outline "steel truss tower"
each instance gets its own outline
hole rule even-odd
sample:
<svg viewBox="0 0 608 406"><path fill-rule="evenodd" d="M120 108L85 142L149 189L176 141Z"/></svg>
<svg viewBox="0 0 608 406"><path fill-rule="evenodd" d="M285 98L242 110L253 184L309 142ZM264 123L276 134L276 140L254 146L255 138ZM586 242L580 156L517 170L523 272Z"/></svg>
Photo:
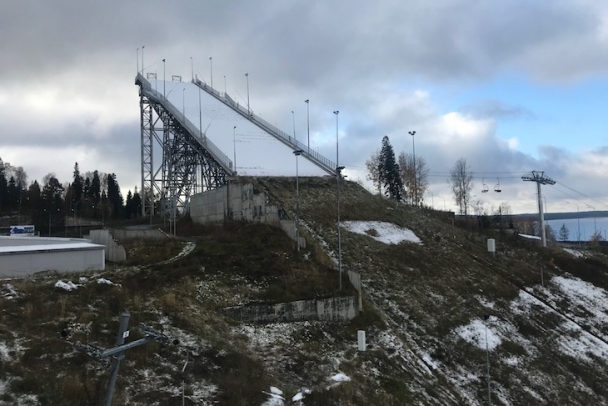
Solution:
<svg viewBox="0 0 608 406"><path fill-rule="evenodd" d="M546 248L546 233L544 221L544 213L542 201L541 184L548 185L554 185L556 182L552 179L544 175L544 171L532 171L530 176L522 176L522 181L527 181L536 182L537 186L537 192L539 212L539 220L541 232L541 236L542 246Z"/></svg>
<svg viewBox="0 0 608 406"><path fill-rule="evenodd" d="M215 145L160 93L153 89L148 81L142 74L138 74L134 83L140 87L141 150L141 175L142 215L152 217L156 212L175 220L177 213L184 213L188 210L190 196L195 193L218 188L227 183L228 177L236 175L231 161ZM161 157L161 163L156 167L154 166L155 146L162 149L155 155Z"/></svg>

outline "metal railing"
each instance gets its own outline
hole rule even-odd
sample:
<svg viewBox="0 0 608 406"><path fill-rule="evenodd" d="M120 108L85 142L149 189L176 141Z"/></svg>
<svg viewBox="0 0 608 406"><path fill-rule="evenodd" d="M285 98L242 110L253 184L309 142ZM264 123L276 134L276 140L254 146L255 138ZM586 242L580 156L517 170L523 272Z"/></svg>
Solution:
<svg viewBox="0 0 608 406"><path fill-rule="evenodd" d="M145 96L161 104L180 124L188 133L192 137L199 143L199 145L209 152L219 165L231 175L236 174L232 161L210 140L206 136L204 132L195 125L181 112L165 97L159 92L152 88L148 80L138 73L136 83L141 83L140 86Z"/></svg>
<svg viewBox="0 0 608 406"><path fill-rule="evenodd" d="M205 83L198 79L194 79L192 82L199 87L246 118L264 131L295 150L302 150L302 155L310 160L331 175L335 175L336 171L336 164L332 161L319 153L318 151L312 150L309 147L254 113L250 110L236 102L226 93L222 94Z"/></svg>

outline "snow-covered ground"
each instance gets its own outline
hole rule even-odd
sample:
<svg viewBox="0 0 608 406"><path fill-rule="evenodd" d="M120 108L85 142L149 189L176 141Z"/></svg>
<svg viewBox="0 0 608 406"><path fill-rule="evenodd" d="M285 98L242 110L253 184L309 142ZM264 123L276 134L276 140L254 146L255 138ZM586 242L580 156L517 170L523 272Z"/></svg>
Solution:
<svg viewBox="0 0 608 406"><path fill-rule="evenodd" d="M421 244L421 240L416 236L414 232L407 228L401 227L391 223L378 221L348 221L342 222L342 226L351 232L368 236L376 240L385 244L398 244L403 241Z"/></svg>
<svg viewBox="0 0 608 406"><path fill-rule="evenodd" d="M515 330L515 328L507 322L498 320L497 318L492 316L487 320L475 319L471 320L469 324L456 328L455 333L464 340L484 350L486 349L486 333L487 335L487 347L489 351L493 350L501 344L503 340L501 337L509 337Z"/></svg>

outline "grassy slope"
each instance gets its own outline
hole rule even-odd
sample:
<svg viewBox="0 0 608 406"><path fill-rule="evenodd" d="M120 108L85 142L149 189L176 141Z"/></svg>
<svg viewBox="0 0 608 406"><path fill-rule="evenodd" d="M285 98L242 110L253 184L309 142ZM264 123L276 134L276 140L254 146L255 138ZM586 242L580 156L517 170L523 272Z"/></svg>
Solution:
<svg viewBox="0 0 608 406"><path fill-rule="evenodd" d="M118 314L125 308L131 312L131 327L142 321L181 339L180 347L150 344L130 352L123 363L116 393L116 404L175 404L179 398L182 379L186 382L187 404L262 404L270 385L280 386L288 399L304 387L313 390L305 399L305 405L352 404L479 404L485 401L485 352L457 337L454 329L488 313L513 330L491 354L494 398L499 390L512 404L603 404L608 399L606 361L592 357L587 362L567 356L558 348L559 335L570 334L561 315L537 304L528 315L515 313L510 306L523 287L548 302L560 292L539 287L539 267L544 265L545 279L568 272L608 290L605 255L583 260L552 249L542 251L499 235L497 258L490 258L485 251L485 237L456 228L433 213L401 206L371 195L354 183L343 184L342 220L385 220L411 229L423 240L423 244L384 245L365 236L342 232L344 268L359 270L365 283L365 312L351 323L333 324L316 322L257 326L240 325L223 317L221 307L252 302L269 302L335 295L338 280L319 240L327 242L330 254L336 251L335 208L335 185L328 179L301 180L301 216L308 230L309 248L300 259L293 255L293 244L277 229L261 225L234 224L224 227L192 227L183 223L177 230L197 237L195 251L183 259L163 265L153 265L180 252L183 242L131 244L128 249L138 257L136 263L111 269L102 275L121 286L102 285L89 278L77 291L66 292L53 288L58 276L10 282L19 295L14 298L5 282L0 284L0 341L8 350L0 353L0 387L6 387L0 401L9 404L34 393L41 404L95 404L102 395L109 372L72 348L69 342L90 340L107 347L114 341ZM256 187L268 189L270 198L294 215L295 203L292 179L258 179ZM366 329L370 351L358 354L355 347L356 329ZM566 299L550 302L559 311L571 314L583 312ZM341 370L353 380L333 387L329 377ZM606 337L606 326L590 321L586 327ZM60 331L69 331L68 342L61 338ZM78 282L78 275L62 278ZM187 360L186 373L180 371Z"/></svg>

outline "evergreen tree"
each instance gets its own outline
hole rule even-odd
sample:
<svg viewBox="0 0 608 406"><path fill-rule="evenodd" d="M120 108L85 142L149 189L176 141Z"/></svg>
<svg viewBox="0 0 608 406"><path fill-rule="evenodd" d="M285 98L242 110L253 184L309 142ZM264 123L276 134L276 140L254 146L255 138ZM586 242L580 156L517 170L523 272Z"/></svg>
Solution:
<svg viewBox="0 0 608 406"><path fill-rule="evenodd" d="M5 167L3 162L0 158L0 213L3 212L8 211L9 207L8 200L8 186L5 171Z"/></svg>
<svg viewBox="0 0 608 406"><path fill-rule="evenodd" d="M559 231L559 237L560 241L567 241L569 238L569 231L565 224L566 223L563 223Z"/></svg>
<svg viewBox="0 0 608 406"><path fill-rule="evenodd" d="M72 204L73 208L77 214L79 214L82 206L83 188L83 184L84 182L79 170L78 162L76 162L74 166L73 177L73 181L70 188L71 192L71 199L69 200Z"/></svg>
<svg viewBox="0 0 608 406"><path fill-rule="evenodd" d="M101 184L99 172L96 169L93 173L93 177L90 184L90 190L89 188L92 204L96 206L100 201L101 197Z"/></svg>
<svg viewBox="0 0 608 406"><path fill-rule="evenodd" d="M133 206L132 194L130 190L129 190L126 198L125 209L125 218L129 219L130 218L132 217L133 211Z"/></svg>
<svg viewBox="0 0 608 406"><path fill-rule="evenodd" d="M7 188L7 209L10 211L14 211L18 209L19 195L19 190L17 186L15 178L11 175Z"/></svg>
<svg viewBox="0 0 608 406"><path fill-rule="evenodd" d="M119 186L116 180L116 175L114 173L107 175L107 198L112 211L112 218L118 218L121 216L123 209L123 199L120 190Z"/></svg>
<svg viewBox="0 0 608 406"><path fill-rule="evenodd" d="M142 205L141 197L140 196L136 189L132 199L133 217L136 218L140 216L141 215Z"/></svg>
<svg viewBox="0 0 608 406"><path fill-rule="evenodd" d="M379 171L380 179L385 189L385 195L392 199L399 201L402 200L403 192L403 184L400 175L399 167L396 161L394 152L389 140L388 136L384 136L382 140L382 147L380 152Z"/></svg>

